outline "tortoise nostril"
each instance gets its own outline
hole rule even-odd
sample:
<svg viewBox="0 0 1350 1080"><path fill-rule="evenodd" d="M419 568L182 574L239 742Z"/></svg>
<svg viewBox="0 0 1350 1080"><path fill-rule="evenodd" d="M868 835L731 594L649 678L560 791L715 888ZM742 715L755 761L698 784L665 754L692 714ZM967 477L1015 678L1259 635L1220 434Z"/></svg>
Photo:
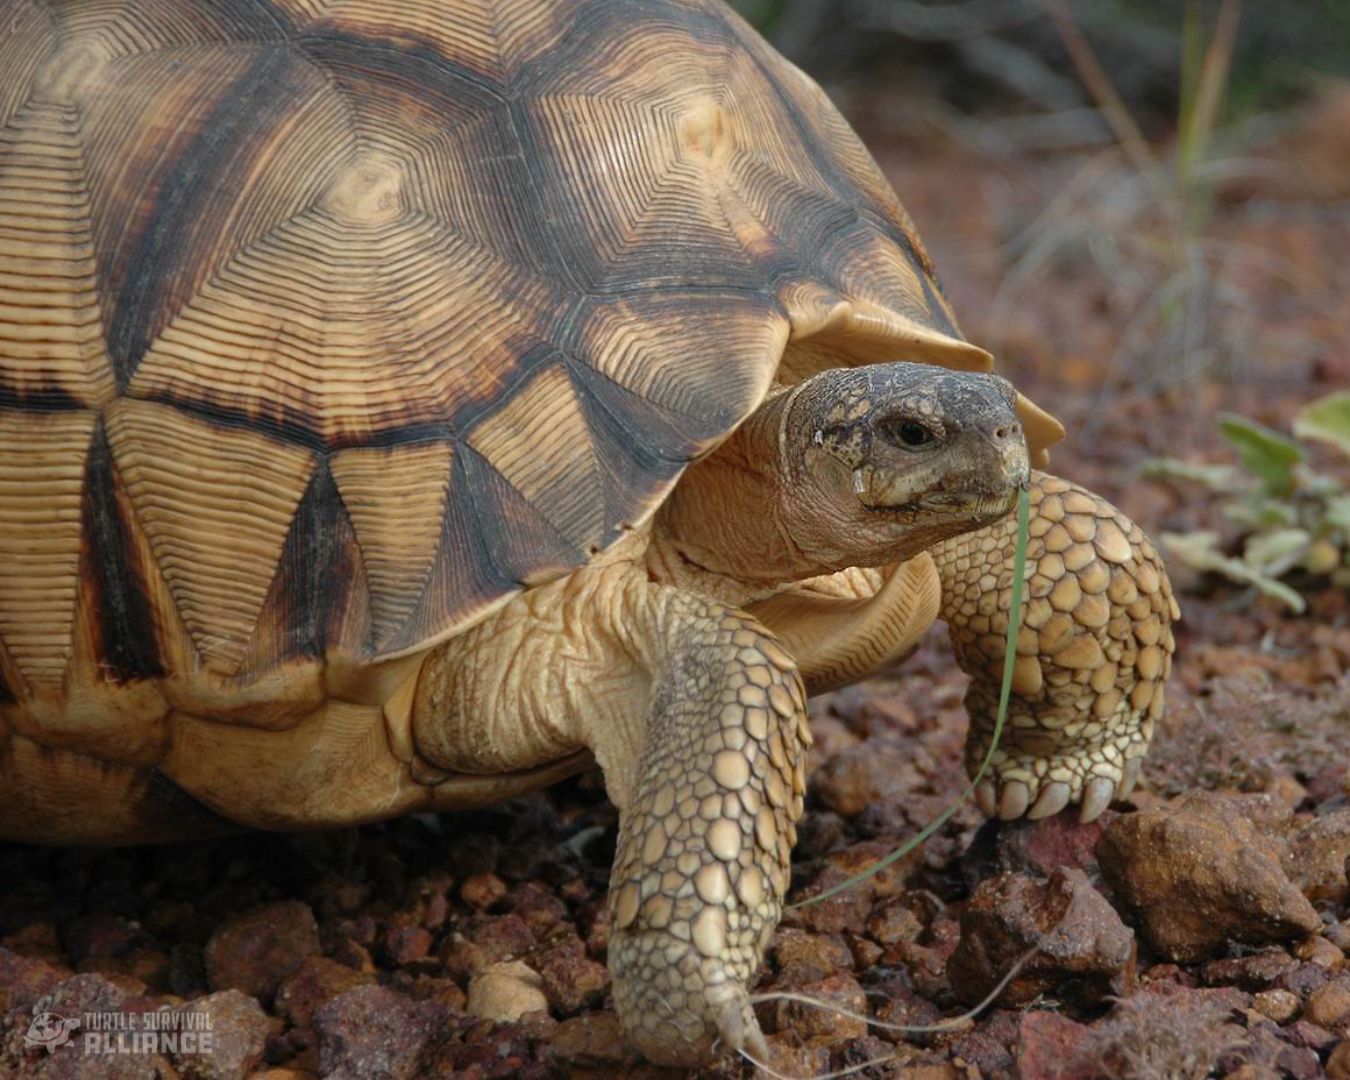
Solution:
<svg viewBox="0 0 1350 1080"><path fill-rule="evenodd" d="M1009 425L1004 425L995 429L994 433L994 438L998 441L1003 441L1015 437L1021 433L1021 424L1014 423Z"/></svg>

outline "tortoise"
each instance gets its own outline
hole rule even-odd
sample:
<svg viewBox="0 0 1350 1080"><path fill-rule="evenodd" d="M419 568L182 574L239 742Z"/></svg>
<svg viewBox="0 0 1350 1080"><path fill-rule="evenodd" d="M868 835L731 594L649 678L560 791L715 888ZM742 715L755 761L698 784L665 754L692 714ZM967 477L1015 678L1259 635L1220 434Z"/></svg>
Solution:
<svg viewBox="0 0 1350 1080"><path fill-rule="evenodd" d="M940 617L969 676L970 763L989 748L1008 618L1017 491L1031 488L1029 590L1007 733L977 799L998 818L1043 817L1076 802L1088 820L1133 783L1163 701L1177 608L1158 556L1138 527L1093 493L1040 471L1063 428L994 373L990 354L963 338L912 223L868 154L820 89L717 0L212 0L0 0L0 428L0 836L27 842L126 844L245 829L306 830L497 801L598 764L622 820L610 895L614 999L627 1035L656 1062L697 1063L717 1044L764 1051L746 992L778 917L805 789L806 699L900 659Z"/></svg>

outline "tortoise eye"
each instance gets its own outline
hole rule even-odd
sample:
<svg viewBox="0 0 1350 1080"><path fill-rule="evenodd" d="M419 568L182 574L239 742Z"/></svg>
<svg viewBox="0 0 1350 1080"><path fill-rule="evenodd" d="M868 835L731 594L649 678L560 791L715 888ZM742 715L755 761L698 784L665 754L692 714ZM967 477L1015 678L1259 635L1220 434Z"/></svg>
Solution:
<svg viewBox="0 0 1350 1080"><path fill-rule="evenodd" d="M929 445L935 441L936 437L928 427L918 421L906 420L891 427L892 440L902 446L907 448L916 449Z"/></svg>

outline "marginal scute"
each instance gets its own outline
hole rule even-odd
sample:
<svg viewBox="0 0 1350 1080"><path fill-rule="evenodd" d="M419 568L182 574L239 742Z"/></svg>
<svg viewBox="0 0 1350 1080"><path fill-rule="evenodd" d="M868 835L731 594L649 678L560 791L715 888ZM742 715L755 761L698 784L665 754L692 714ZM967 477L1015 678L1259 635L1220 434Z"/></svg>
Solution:
<svg viewBox="0 0 1350 1080"><path fill-rule="evenodd" d="M85 460L96 421L95 414L86 411L44 414L0 410L0 636L8 657L30 688L60 688L69 656L80 577L81 507Z"/></svg>
<svg viewBox="0 0 1350 1080"><path fill-rule="evenodd" d="M125 480L131 505L146 534L205 670L235 674L272 582L293 517L307 486L316 458L308 451L277 443L259 432L216 426L166 406L124 398L108 414L108 436L114 459Z"/></svg>
<svg viewBox="0 0 1350 1080"><path fill-rule="evenodd" d="M447 441L436 440L393 447L359 447L342 450L330 458L330 466L339 493L354 528L369 582L372 621L377 643L394 634L411 615L422 592L440 543L454 447Z"/></svg>

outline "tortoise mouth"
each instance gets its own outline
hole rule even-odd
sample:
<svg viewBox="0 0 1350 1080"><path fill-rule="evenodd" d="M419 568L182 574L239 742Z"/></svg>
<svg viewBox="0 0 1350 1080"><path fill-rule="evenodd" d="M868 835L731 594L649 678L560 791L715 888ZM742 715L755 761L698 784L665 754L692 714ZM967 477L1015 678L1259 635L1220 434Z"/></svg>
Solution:
<svg viewBox="0 0 1350 1080"><path fill-rule="evenodd" d="M1010 513L1016 506L1018 494L1026 482L1019 484L1010 484L1003 491L945 491L929 492L896 501L888 501L883 494L881 498L871 497L865 492L857 492L862 506L869 512L904 515L912 519L943 520L996 520Z"/></svg>

